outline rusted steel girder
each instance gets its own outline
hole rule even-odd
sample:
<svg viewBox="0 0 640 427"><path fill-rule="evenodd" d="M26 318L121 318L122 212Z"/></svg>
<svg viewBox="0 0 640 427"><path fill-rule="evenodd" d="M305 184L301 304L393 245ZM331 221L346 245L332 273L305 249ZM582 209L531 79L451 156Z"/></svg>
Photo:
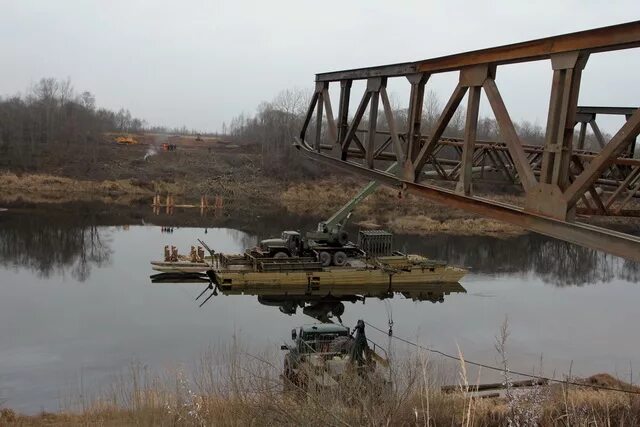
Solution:
<svg viewBox="0 0 640 427"><path fill-rule="evenodd" d="M640 262L640 237L635 236L575 221L571 222L564 221L528 212L519 207L483 198L466 196L457 192L426 184L417 183L401 179L394 175L378 170L373 170L359 164L340 160L322 153L314 152L312 148L300 140L297 147L310 159L365 176L369 179L375 180L388 187L418 195L433 201L476 214L513 224L538 233L583 246L603 251L638 262Z"/></svg>
<svg viewBox="0 0 640 427"><path fill-rule="evenodd" d="M627 49L640 46L640 20L627 23L523 42L495 47L419 61L402 63L323 73L316 74L316 81L335 81L364 79L383 76L387 77L402 76L419 73L433 74L442 72L453 71L470 66L491 63L497 65L501 65L549 59L551 55L577 51L582 51L588 54L600 52Z"/></svg>
<svg viewBox="0 0 640 427"><path fill-rule="evenodd" d="M640 20L629 23L415 62L317 74L315 91L300 134L299 148L314 159L324 161L384 181L388 185L398 185L436 201L509 222L538 232L640 261L640 240L636 237L574 222L579 200L585 206L579 210L595 213L621 212L624 205L640 188L634 175L637 160L629 158L629 147L640 132L640 110L633 108L577 107L582 73L591 54L640 47ZM548 59L553 74L544 147L534 147L524 145L516 131L495 79L501 65ZM521 183L525 196L523 209L473 197L473 174L487 159L511 181ZM428 136L421 135L420 120L424 91L430 75L442 72L458 72L458 83ZM477 141L478 105L482 91L487 97L504 141L500 146ZM386 88L388 77L406 77L410 92L407 123L399 124L390 104ZM468 103L463 139L454 143L443 138L444 132L465 95ZM627 121L609 141L605 141L595 122L595 114L624 114ZM591 126L602 148L600 152L590 153L574 149L573 138L576 124L580 124L579 148L583 148L587 123ZM457 181L456 191L420 183L425 176L423 169L430 164L434 165L432 173ZM348 108L353 80L366 79L367 85L353 118L349 120ZM338 122L334 121L329 92L329 83L338 81L341 86ZM441 167L447 159L438 156L446 142L455 149L459 160L452 170ZM392 159L402 165L397 176L385 175L382 171ZM602 189L595 187L612 181L615 189L610 199L602 199ZM315 111L315 137L310 144L305 137ZM378 118L380 100L384 111L385 124ZM361 123L368 129L359 135ZM351 159L363 159L363 164L354 163ZM623 199L622 204L611 207L618 199ZM368 110L368 120L362 119Z"/></svg>
<svg viewBox="0 0 640 427"><path fill-rule="evenodd" d="M619 157L612 160L606 173L597 179L596 184L604 189L612 191L613 195L607 202L607 208L624 192L631 191L632 195L628 198L621 199L620 205L613 211L598 212L597 214L621 216L620 212L631 197L640 197L640 192L632 190L638 176L634 173L640 169L640 160L627 157ZM477 140L474 149L473 167L490 168L486 167L487 161L493 165L493 169L505 175L508 181L516 183L519 179L519 173L508 151L506 143L481 140ZM450 150L447 157L443 157L443 150L439 150L429 158L431 165L435 171L442 165L453 166L452 172L456 172L461 167L462 163L457 150ZM543 146L522 144L526 159L536 177L540 175L540 164L539 160L543 152ZM398 157L393 153L384 150L392 140L389 136L382 145L378 147L374 156L375 160L396 161ZM436 148L456 147L462 149L464 145L463 138L443 137L438 142ZM573 151L573 157L583 163L588 163L599 154L596 152L581 150ZM458 175L454 173L438 174L443 180L458 180ZM362 158L363 154L352 149L348 155L352 158ZM623 210L631 216L636 216L640 214L630 210ZM377 131L378 134L387 135L389 131ZM617 169L623 166L629 169L622 171ZM326 150L332 147L327 145L321 145ZM357 131L367 133L366 129ZM580 213L586 213L583 209ZM400 140L404 137L400 135Z"/></svg>

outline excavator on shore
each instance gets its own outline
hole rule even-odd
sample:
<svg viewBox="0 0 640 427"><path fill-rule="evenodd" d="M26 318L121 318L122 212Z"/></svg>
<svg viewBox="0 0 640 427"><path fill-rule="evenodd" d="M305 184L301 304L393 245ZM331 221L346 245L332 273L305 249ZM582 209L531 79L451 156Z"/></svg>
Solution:
<svg viewBox="0 0 640 427"><path fill-rule="evenodd" d="M125 145L131 145L138 144L138 142L133 136L129 135L120 135L115 138L115 142L118 144Z"/></svg>

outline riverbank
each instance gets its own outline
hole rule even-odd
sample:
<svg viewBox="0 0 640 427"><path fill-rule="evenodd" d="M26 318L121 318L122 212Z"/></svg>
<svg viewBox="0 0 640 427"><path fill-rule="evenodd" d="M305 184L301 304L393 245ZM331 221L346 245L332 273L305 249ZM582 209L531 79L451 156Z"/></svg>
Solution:
<svg viewBox="0 0 640 427"><path fill-rule="evenodd" d="M247 206L256 205L287 209L290 214L328 217L352 196L363 183L350 179L340 183L335 180L319 180L308 183L288 183L270 179L239 180L229 179L212 181L207 184L191 185L186 181L142 181L138 179L125 179L94 181L44 174L17 174L6 172L0 174L0 205L9 205L18 203L39 204L61 204L73 202L98 202L117 205L150 204L154 194L172 194L177 204L199 204L200 195L207 195L211 204L215 197L222 197L223 203ZM367 228L385 228L398 233L427 234L440 233L464 235L483 235L512 236L525 233L524 229L437 205L410 195L400 199L392 189L380 188L377 192L361 203L354 212L353 221L356 225Z"/></svg>
<svg viewBox="0 0 640 427"><path fill-rule="evenodd" d="M385 228L397 233L425 235L437 233L465 235L517 236L526 233L524 229L505 223L477 216L464 211L453 209L410 194L402 196L396 191L387 187L382 187L358 205L354 211L353 220L356 224L365 228ZM317 212L326 217L330 216L337 208L348 201L363 184L348 180L346 185L336 180L321 180L308 183L298 183L288 186L281 196L282 205L289 211L306 213ZM496 196L499 201L514 202L515 196Z"/></svg>
<svg viewBox="0 0 640 427"><path fill-rule="evenodd" d="M180 369L169 378L151 378L134 369L131 376L113 388L111 392L93 401L75 402L84 408L76 411L46 412L31 416L19 414L7 408L0 410L0 424L10 426L75 426L98 425L104 426L177 425L184 426L221 425L229 426L306 425L380 426L387 425L455 425L478 426L513 425L636 425L640 420L640 399L638 395L565 384L503 389L499 396L475 394L465 375L464 364L461 370L461 384L455 391L446 393L429 383L431 366L425 361L415 362L402 374L403 388L384 389L356 375L338 389L281 391L282 384L266 361L258 356L252 364L234 365L233 371L223 373L230 376L219 382L211 379L219 374L210 369L202 373L213 377L190 379ZM599 374L577 382L592 385L598 385L640 393L639 389L605 374ZM253 372L262 364L262 371L250 378L240 372L247 369Z"/></svg>

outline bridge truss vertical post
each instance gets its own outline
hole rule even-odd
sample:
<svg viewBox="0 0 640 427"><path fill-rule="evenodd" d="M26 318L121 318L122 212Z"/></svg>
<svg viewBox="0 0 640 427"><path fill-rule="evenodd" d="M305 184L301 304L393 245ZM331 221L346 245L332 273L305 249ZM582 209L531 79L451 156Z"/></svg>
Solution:
<svg viewBox="0 0 640 427"><path fill-rule="evenodd" d="M471 195L472 189L471 183L474 152L476 140L481 90L487 78L492 77L495 73L495 67L484 64L463 69L460 73L460 78L459 85L468 88L468 98L464 134L464 142L461 163L461 169L458 183L455 190L466 195Z"/></svg>
<svg viewBox="0 0 640 427"><path fill-rule="evenodd" d="M374 169L374 162L375 144L377 124L380 89L383 85L383 79L386 85L386 79L379 78L370 78L367 82L367 90L370 94L369 117L366 148L366 164L370 169Z"/></svg>
<svg viewBox="0 0 640 427"><path fill-rule="evenodd" d="M342 80L340 83L340 94L338 112L338 134L337 143L334 147L333 156L340 157L342 150L342 146L344 143L348 129L348 120L350 96L352 84L352 80Z"/></svg>
<svg viewBox="0 0 640 427"><path fill-rule="evenodd" d="M573 136L576 119L578 97L582 72L588 59L588 55L577 51L551 55L553 75L542 164L539 183L536 189L527 195L526 210L535 212L563 220L572 219L575 214L574 208L566 203L563 193L570 183L569 178L569 168L571 161Z"/></svg>
<svg viewBox="0 0 640 427"><path fill-rule="evenodd" d="M407 122L407 139L403 171L404 177L411 180L415 179L415 167L413 161L418 155L420 148L422 116L424 97L424 88L429 78L429 74L419 73L406 76L411 86Z"/></svg>

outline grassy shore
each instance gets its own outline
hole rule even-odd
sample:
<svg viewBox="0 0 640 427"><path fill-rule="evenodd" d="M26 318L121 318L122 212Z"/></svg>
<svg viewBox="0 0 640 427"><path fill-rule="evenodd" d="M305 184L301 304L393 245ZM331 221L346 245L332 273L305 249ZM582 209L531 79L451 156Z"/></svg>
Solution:
<svg viewBox="0 0 640 427"><path fill-rule="evenodd" d="M354 213L355 223L367 228L385 228L398 233L425 234L444 233L448 234L513 236L525 233L523 229L509 224L476 216L467 212L432 203L427 200L410 194L402 195L388 187L381 187L372 195L359 204ZM281 196L281 202L291 212L305 212L318 211L325 216L331 215L337 207L348 201L362 185L347 179L347 184L333 180L321 180L307 183L298 183L288 186ZM513 196L497 196L498 200L511 202L515 201Z"/></svg>
<svg viewBox="0 0 640 427"><path fill-rule="evenodd" d="M204 357L191 376L180 369L154 377L137 364L106 391L91 399L84 397L74 403L76 408L30 416L18 414L9 409L0 409L0 425L23 426L170 426L247 425L262 426L273 425L312 426L321 425L354 426L422 425L427 426L494 426L498 425L585 426L639 425L640 420L640 396L570 385L540 386L524 389L506 388L499 397L482 397L472 392L473 381L467 377L464 362L459 366L457 391L444 393L438 388L434 364L422 353L396 367L393 375L393 388L383 387L354 373L347 373L339 388L323 389L297 389L284 393L278 369L268 356L243 353L237 352L223 361ZM585 384L599 384L636 391L640 390L606 375L598 375L585 380Z"/></svg>
<svg viewBox="0 0 640 427"><path fill-rule="evenodd" d="M0 174L0 205L23 202L30 203L65 203L79 201L97 201L112 204L128 205L137 200L150 203L154 194L173 194L176 202L198 204L200 195L205 194L212 198L217 195L240 204L267 205L284 209L295 214L321 216L329 216L352 196L362 184L358 181L348 179L340 183L334 180L317 180L310 183L285 183L271 179L234 180L229 178L223 182L211 182L208 187L201 183L197 186L191 185L186 181L142 181L138 179L123 179L98 181L84 180L45 174L18 174L6 172ZM400 199L392 189L381 188L357 207L354 213L354 222L366 228L382 227L400 233L426 234L441 233L459 234L515 235L524 233L523 229L496 221L478 217L464 212L437 205L410 195Z"/></svg>

